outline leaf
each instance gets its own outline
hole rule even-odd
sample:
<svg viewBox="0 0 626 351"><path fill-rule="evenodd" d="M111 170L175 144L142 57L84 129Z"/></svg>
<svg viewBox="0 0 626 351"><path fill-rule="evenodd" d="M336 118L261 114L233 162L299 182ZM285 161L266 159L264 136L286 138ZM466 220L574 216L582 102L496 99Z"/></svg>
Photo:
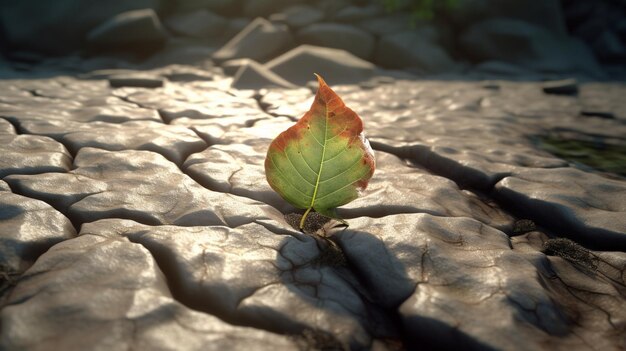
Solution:
<svg viewBox="0 0 626 351"><path fill-rule="evenodd" d="M288 202L298 208L307 209L300 222L300 228L303 228L308 213L312 210L329 217L338 218L335 208L345 204L359 197L359 190L365 189L375 170L375 162L373 152L363 134L363 123L357 114L345 105L341 99L325 82L320 76L316 74L319 83L319 87L311 108L296 124L279 134L270 144L265 162L266 178L271 187Z"/></svg>

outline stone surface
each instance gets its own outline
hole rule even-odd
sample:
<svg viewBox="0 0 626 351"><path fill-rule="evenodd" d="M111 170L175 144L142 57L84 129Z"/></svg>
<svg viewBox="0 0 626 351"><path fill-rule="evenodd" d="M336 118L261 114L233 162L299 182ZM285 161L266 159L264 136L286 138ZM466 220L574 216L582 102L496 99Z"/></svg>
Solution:
<svg viewBox="0 0 626 351"><path fill-rule="evenodd" d="M457 217L472 217L482 222L504 230L512 227L512 218L496 206L486 204L471 193L461 191L454 183L447 179L431 175L414 168L410 168L397 157L379 151L376 155L377 170L366 191L361 197L339 209L339 213L343 218L370 217L379 217L402 213L429 213L440 216ZM214 145L199 153L191 155L182 166L184 170L208 189L251 198L268 204L286 214L295 209L271 189L265 180L264 171L265 154L276 130L285 130L294 123L286 119L283 123L260 122L246 129L246 133L233 131L223 136L232 142L226 145ZM387 200L383 203L379 202L380 197Z"/></svg>
<svg viewBox="0 0 626 351"><path fill-rule="evenodd" d="M283 8L295 2L299 2L303 0L296 1L290 0L242 0L242 13L244 16L253 18L258 17L264 17L268 16L273 13L279 12Z"/></svg>
<svg viewBox="0 0 626 351"><path fill-rule="evenodd" d="M110 89L107 81L83 81L71 78L61 78L57 79L45 79L37 81L19 80L4 81L5 84L23 93L15 97L3 96L0 101L0 115L16 124L26 120L38 119L49 120L67 120L83 122L99 121L117 123L135 120L143 120L162 121L158 114L155 110L143 108L110 95Z"/></svg>
<svg viewBox="0 0 626 351"><path fill-rule="evenodd" d="M0 134L15 134L15 132L16 132L14 127L11 123L4 119L0 119Z"/></svg>
<svg viewBox="0 0 626 351"><path fill-rule="evenodd" d="M302 45L268 62L265 66L295 85L303 86L308 81L314 80L313 73L317 73L327 78L327 80L333 84L346 84L353 83L369 79L373 75L374 65L355 56L343 50L306 45Z"/></svg>
<svg viewBox="0 0 626 351"><path fill-rule="evenodd" d="M271 21L285 23L290 27L295 29L307 26L320 21L324 18L324 13L320 10L312 6L304 4L299 5L294 5L289 7L278 13L274 14L269 18Z"/></svg>
<svg viewBox="0 0 626 351"><path fill-rule="evenodd" d="M599 248L605 250L626 250L626 214L626 184L622 181L616 181L570 168L557 168L555 169L520 172L505 178L496 184L495 189L498 195L505 201L519 208L519 210L543 222L554 222L561 232L567 232L568 236L587 246Z"/></svg>
<svg viewBox="0 0 626 351"><path fill-rule="evenodd" d="M305 329L328 333L343 345L366 347L371 341L370 326L378 321L367 319L366 303L359 295L359 283L344 269L320 258L322 249L314 238L290 231L291 235L278 235L258 224L251 224L232 229L221 227L195 227L183 228L172 226L149 227L128 221L106 220L86 225L80 234L91 234L113 238L122 236L147 248L153 255L175 287L172 291L175 297L196 310L215 315L235 324L250 325L263 329L286 334L299 334ZM280 225L275 222L268 222L264 225Z"/></svg>
<svg viewBox="0 0 626 351"><path fill-rule="evenodd" d="M326 23L316 23L300 29L296 34L296 40L301 44L305 44L340 49L347 51L354 55L363 59L369 59L373 54L375 43L375 39L373 35L355 27L346 24Z"/></svg>
<svg viewBox="0 0 626 351"><path fill-rule="evenodd" d="M571 6L564 6L559 0L549 0L533 3L531 7L514 0L470 0L459 4L449 9L449 21L460 28L466 28L473 23L479 22L481 20L497 17L505 17L528 22L554 33L562 34L567 33L567 29L563 12L565 7L566 8Z"/></svg>
<svg viewBox="0 0 626 351"><path fill-rule="evenodd" d="M0 153L2 156L0 159L0 179L12 174L33 174L51 172L66 172L71 168L72 162L72 157L65 147L52 139L43 136L0 134Z"/></svg>
<svg viewBox="0 0 626 351"><path fill-rule="evenodd" d="M52 121L35 120L22 123L21 127L26 133L48 136L67 146L72 154L76 154L83 147L93 147L111 151L132 150L144 150L156 152L164 156L169 160L177 164L181 164L189 154L200 151L206 147L205 142L189 129L182 126L170 125L164 125L160 123L148 121L122 123L118 124L102 122L84 123L65 121Z"/></svg>
<svg viewBox="0 0 626 351"><path fill-rule="evenodd" d="M162 47L166 39L166 34L155 11L151 9L141 9L122 13L115 16L96 27L89 32L86 37L87 44L93 52L110 51L119 51L130 52L145 56L153 52Z"/></svg>
<svg viewBox="0 0 626 351"><path fill-rule="evenodd" d="M142 0L130 2L122 0L118 1L109 1L105 3L95 0L88 1L80 0L64 0L60 2L51 3L34 0L27 0L18 2L4 3L0 12L0 21L3 25L4 38L13 50L35 51L58 55L65 55L69 52L80 48L83 43L85 33L115 15L131 10L152 8L158 11L161 7L161 1L155 0ZM41 33L45 33L47 40L41 40Z"/></svg>
<svg viewBox="0 0 626 351"><path fill-rule="evenodd" d="M455 70L455 63L446 50L438 42L439 38L436 30L432 27L423 27L416 30L406 31L388 35L381 38L377 45L374 60L379 64L385 67L394 68L408 68L413 67L419 69L424 72L431 73L447 72Z"/></svg>
<svg viewBox="0 0 626 351"><path fill-rule="evenodd" d="M556 81L546 82L543 87L543 91L548 94L567 95L574 95L578 94L579 89L576 80L572 79L562 80Z"/></svg>
<svg viewBox="0 0 626 351"><path fill-rule="evenodd" d="M226 75L230 76L234 76L241 67L251 62L256 62L256 61L246 58L242 58L244 59L234 59L223 62L220 66L220 67Z"/></svg>
<svg viewBox="0 0 626 351"><path fill-rule="evenodd" d="M120 349L131 348L171 350L216 350L253 348L262 350L294 348L294 343L285 337L255 329L230 325L215 317L189 309L173 299L169 290L166 279L148 250L121 237L106 237L85 233L79 237L56 245L40 258L34 266L22 277L22 281L11 292L0 314L4 327L0 336L0 346L4 349L36 350L46 348L69 350L92 349Z"/></svg>
<svg viewBox="0 0 626 351"><path fill-rule="evenodd" d="M264 66L254 61L249 61L239 68L233 79L232 87L238 89L258 89L272 87L292 88L296 87Z"/></svg>
<svg viewBox="0 0 626 351"><path fill-rule="evenodd" d="M208 39L221 36L227 23L227 19L209 11L205 10L201 10L174 15L167 18L164 25L174 33L179 35L197 38L204 38Z"/></svg>
<svg viewBox="0 0 626 351"><path fill-rule="evenodd" d="M34 263L36 259L53 245L76 236L76 232L70 221L55 209L44 202L5 192L0 195L0 268L3 280L0 284L0 290L6 289L5 283L9 283L14 276L21 274Z"/></svg>
<svg viewBox="0 0 626 351"><path fill-rule="evenodd" d="M332 15L332 19L336 21L343 21L348 22L361 21L375 18L380 15L384 13L384 8L380 4L372 3L364 6L349 6L340 10L336 13Z"/></svg>
<svg viewBox="0 0 626 351"><path fill-rule="evenodd" d="M220 62L238 58L249 58L260 62L264 62L289 49L293 41L292 35L286 26L272 23L262 18L258 18L251 22L240 32L221 48L212 56L215 61Z"/></svg>
<svg viewBox="0 0 626 351"><path fill-rule="evenodd" d="M411 26L411 18L408 13L399 12L391 14L387 14L373 18L363 20L358 22L357 25L361 28L379 37L400 32L407 31L413 29Z"/></svg>
<svg viewBox="0 0 626 351"><path fill-rule="evenodd" d="M567 346L576 348L583 344L606 348L620 348L623 343L621 334L626 303L623 298L623 277L618 277L623 270L623 263L613 266L613 262L624 262L625 253L606 253L606 263L598 267L598 275L588 275L574 264L559 257L547 257L534 247L521 240L510 240L504 233L467 218L445 218L422 214L387 216L382 219L365 218L351 221L351 226L337 235L337 239L347 258L364 279L364 284L372 293L375 299L388 308L397 311L401 324L407 334L407 347L454 348L456 344L475 349L497 349L510 348L514 345L540 349L545 345ZM599 278L603 274L614 276L616 280Z"/></svg>
<svg viewBox="0 0 626 351"><path fill-rule="evenodd" d="M266 217L258 203L234 196L229 196L227 201L216 201L224 197L203 188L186 175L181 173L178 167L157 153L146 151L129 151L113 152L87 147L79 151L74 161L75 169L68 173L61 173L25 176L15 175L3 178L15 192L46 201L65 214L74 221L85 222L106 218L129 218L144 223L154 224L201 225L229 225L236 226Z"/></svg>
<svg viewBox="0 0 626 351"><path fill-rule="evenodd" d="M132 75L119 75L113 76L108 79L109 83L112 88L127 87L135 87L154 88L163 86L163 80L156 77L152 77L147 75L136 74Z"/></svg>
<svg viewBox="0 0 626 351"><path fill-rule="evenodd" d="M543 28L522 21L502 18L494 18L472 25L460 38L461 48L472 58L477 61L494 60L501 60L544 72L580 72L596 77L602 74L592 53L584 44L563 34L552 33Z"/></svg>
<svg viewBox="0 0 626 351"><path fill-rule="evenodd" d="M609 350L624 349L626 310L623 205L626 141L626 91L622 83L590 82L576 75L576 95L567 80L503 61L487 61L480 66L505 71L512 80L478 80L490 73L469 69L472 75L435 75L433 80L403 72L368 67L354 83L338 84L351 72L350 54L315 55L289 65L302 77L296 88L235 89L231 79L206 56L207 43L197 45L197 66L171 65L174 49L148 63L134 65L111 58L99 62L79 58L49 59L40 67L12 63L10 79L3 79L0 91L0 138L20 141L41 151L37 157L3 142L0 161L0 213L0 238L19 238L1 249L0 291L0 349L275 349L410 350L414 349ZM363 118L365 134L376 150L377 170L367 189L354 201L338 208L348 227L312 214L303 233L295 229L304 210L294 209L269 188L264 178L264 158L269 142L309 110L317 86L307 82L315 71L322 74L346 104ZM162 81L160 87L110 87L109 78L138 74ZM318 3L327 18L354 4L342 0ZM7 163L36 162L34 174L18 174ZM225 9L220 14L237 17L236 8ZM320 62L336 69L330 72L318 71ZM74 76L79 67L98 69ZM179 37L171 45L185 48L184 39Z"/></svg>

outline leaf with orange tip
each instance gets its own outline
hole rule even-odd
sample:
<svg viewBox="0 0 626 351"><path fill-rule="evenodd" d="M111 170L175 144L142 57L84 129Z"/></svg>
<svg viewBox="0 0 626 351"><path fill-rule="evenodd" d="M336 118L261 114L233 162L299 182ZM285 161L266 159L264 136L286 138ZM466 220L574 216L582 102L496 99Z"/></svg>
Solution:
<svg viewBox="0 0 626 351"><path fill-rule="evenodd" d="M363 133L363 123L359 116L344 104L340 97L330 88L320 76L316 74L319 84L318 90L310 110L294 125L277 136L270 145L265 162L266 178L271 187L287 201L296 207L306 210L300 222L300 229L303 228L308 213L312 210L329 217L337 218L336 207L346 204L359 197L359 190L365 189L375 170L375 162L373 152Z"/></svg>

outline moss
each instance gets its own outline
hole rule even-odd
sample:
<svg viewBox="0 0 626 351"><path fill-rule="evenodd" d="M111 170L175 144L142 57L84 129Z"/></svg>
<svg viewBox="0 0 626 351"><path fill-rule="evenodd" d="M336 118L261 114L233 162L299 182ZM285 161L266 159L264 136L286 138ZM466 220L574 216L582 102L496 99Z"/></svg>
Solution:
<svg viewBox="0 0 626 351"><path fill-rule="evenodd" d="M542 252L549 256L558 256L572 263L594 271L597 269L598 258L591 252L570 239L562 238L548 239L544 244Z"/></svg>
<svg viewBox="0 0 626 351"><path fill-rule="evenodd" d="M305 351L322 350L349 350L350 348L342 343L334 336L326 331L309 329L305 329L301 335L293 336L298 346L299 350Z"/></svg>
<svg viewBox="0 0 626 351"><path fill-rule="evenodd" d="M564 138L558 135L549 135L539 139L539 147L551 153L560 158L576 163L580 163L600 171L626 176L626 144L616 143L608 143L602 140L593 140L581 135L581 138Z"/></svg>
<svg viewBox="0 0 626 351"><path fill-rule="evenodd" d="M532 220L526 219L522 219L516 221L513 226L513 235L519 235L534 231L536 230L536 226L534 222Z"/></svg>
<svg viewBox="0 0 626 351"><path fill-rule="evenodd" d="M324 229L325 225L331 221L331 218L320 214L316 212L310 212L307 217L304 224L302 231L308 234L318 234L322 236L327 236ZM299 226L302 214L291 213L284 216L287 223L297 230L300 230Z"/></svg>

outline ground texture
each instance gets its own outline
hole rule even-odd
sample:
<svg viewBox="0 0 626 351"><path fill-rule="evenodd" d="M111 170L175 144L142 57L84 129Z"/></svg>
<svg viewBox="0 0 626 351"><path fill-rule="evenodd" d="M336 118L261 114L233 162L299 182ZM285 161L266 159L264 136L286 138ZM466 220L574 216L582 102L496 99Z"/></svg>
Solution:
<svg viewBox="0 0 626 351"><path fill-rule="evenodd" d="M428 81L376 75L361 84L335 85L332 77L324 77L346 103L363 118L366 133L376 151L377 171L363 196L338 211L351 226L332 229L330 224L313 234L294 231L282 215L297 212L267 186L262 165L269 142L308 110L315 87L283 89L237 90L219 69L170 66L140 73L112 71L80 76L53 75L47 78L2 80L0 101L0 349L13 350L229 350L334 349L617 350L626 348L626 191L624 152L626 143L626 88L623 84L562 82L554 84L494 81Z"/></svg>

